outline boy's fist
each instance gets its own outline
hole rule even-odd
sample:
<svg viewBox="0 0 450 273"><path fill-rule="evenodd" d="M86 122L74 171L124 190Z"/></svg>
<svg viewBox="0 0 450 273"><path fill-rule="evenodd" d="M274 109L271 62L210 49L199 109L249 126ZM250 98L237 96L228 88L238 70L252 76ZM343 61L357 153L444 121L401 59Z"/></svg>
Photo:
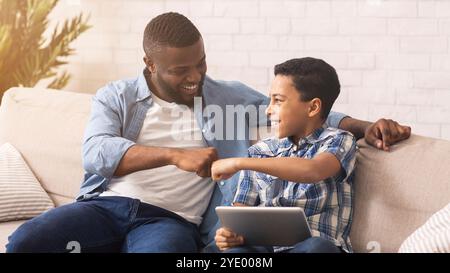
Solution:
<svg viewBox="0 0 450 273"><path fill-rule="evenodd" d="M213 162L211 170L211 176L214 181L216 181L230 178L231 177L239 170L237 166L237 163L238 159L236 158L229 158L227 159L223 159Z"/></svg>

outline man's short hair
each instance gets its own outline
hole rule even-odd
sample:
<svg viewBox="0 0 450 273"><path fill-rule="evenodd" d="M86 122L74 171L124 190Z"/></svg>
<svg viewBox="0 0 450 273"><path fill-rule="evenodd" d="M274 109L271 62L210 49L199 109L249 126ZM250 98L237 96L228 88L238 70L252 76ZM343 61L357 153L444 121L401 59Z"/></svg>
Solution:
<svg viewBox="0 0 450 273"><path fill-rule="evenodd" d="M173 12L169 12L160 15L151 20L146 27L144 33L143 44L144 50L147 56L150 56L152 52L158 51L163 47L169 46L178 48L190 46L196 43L201 38L201 34L192 22L186 16Z"/></svg>
<svg viewBox="0 0 450 273"><path fill-rule="evenodd" d="M322 106L321 117L325 120L328 116L333 104L337 98L340 92L340 85L337 73L334 68L323 60L309 57L292 59L280 64L276 65L274 71L275 76L278 75L291 76L295 87L300 94L300 99L303 101L310 101L315 98L319 98L322 102Z"/></svg>

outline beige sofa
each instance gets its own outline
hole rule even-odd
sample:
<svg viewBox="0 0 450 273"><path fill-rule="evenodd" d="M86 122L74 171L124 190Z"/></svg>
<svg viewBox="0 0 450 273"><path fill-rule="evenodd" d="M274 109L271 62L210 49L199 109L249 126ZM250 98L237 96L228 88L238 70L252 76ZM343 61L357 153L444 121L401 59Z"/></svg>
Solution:
<svg viewBox="0 0 450 273"><path fill-rule="evenodd" d="M450 142L413 135L410 139L395 146L391 152L382 152L368 146L363 140L358 142L359 146L355 184L356 190L355 196L356 200L351 237L355 252L396 252L405 238L421 225L435 212L450 202ZM83 132L90 112L91 95L42 89L15 88L10 90L4 95L0 111L0 145L8 141L19 150L42 185L57 206L73 201L78 191L83 174L81 159L81 148ZM8 237L22 221L14 222L0 223L0 252L4 252L4 246Z"/></svg>

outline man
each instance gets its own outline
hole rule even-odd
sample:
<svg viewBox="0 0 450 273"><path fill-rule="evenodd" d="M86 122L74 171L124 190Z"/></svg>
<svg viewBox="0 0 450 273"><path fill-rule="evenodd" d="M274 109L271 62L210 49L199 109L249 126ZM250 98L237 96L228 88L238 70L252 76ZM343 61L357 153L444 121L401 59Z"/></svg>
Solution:
<svg viewBox="0 0 450 273"><path fill-rule="evenodd" d="M147 26L144 33L145 69L138 79L114 82L100 89L93 100L91 117L86 130L83 148L83 164L86 171L77 202L51 210L23 224L10 236L7 252L64 252L69 242L78 242L81 252L195 252L213 241L218 224L214 209L218 204L229 205L236 190L237 176L216 184L209 180L211 165L217 158L244 157L250 144L249 128L268 124L262 114L256 120L247 117L240 119L241 124L218 119L219 110L226 111L228 105L241 105L245 107L267 105L269 101L267 97L238 82L228 82L216 81L206 76L207 66L202 37L196 27L185 17L176 13L165 13L153 19ZM387 150L390 145L409 137L410 129L390 120L381 120L373 124L356 120L338 113L332 113L327 121L328 125L351 131L357 137L365 137L368 142L377 147ZM220 127L227 133L243 127L246 133L244 138L224 138L219 136ZM201 106L205 106L206 115L196 109L194 97L201 97ZM183 126L172 126L178 122ZM172 114L178 112L181 117Z"/></svg>

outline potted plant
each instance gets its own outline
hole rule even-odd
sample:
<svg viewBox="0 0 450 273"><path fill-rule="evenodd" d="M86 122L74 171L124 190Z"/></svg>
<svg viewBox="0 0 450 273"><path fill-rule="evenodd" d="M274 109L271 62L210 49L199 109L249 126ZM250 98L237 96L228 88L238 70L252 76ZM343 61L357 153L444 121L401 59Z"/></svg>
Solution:
<svg viewBox="0 0 450 273"><path fill-rule="evenodd" d="M57 68L67 63L64 59L74 53L74 49L70 48L70 43L76 39L79 35L91 27L87 24L87 18L82 14L56 25L49 39L44 38L44 34L48 26L48 16L60 0L0 0L0 101L5 91L12 87L18 86L31 87L35 86L40 80L50 78L51 81L47 88L61 89L66 86L71 76L65 71L58 73Z"/></svg>

